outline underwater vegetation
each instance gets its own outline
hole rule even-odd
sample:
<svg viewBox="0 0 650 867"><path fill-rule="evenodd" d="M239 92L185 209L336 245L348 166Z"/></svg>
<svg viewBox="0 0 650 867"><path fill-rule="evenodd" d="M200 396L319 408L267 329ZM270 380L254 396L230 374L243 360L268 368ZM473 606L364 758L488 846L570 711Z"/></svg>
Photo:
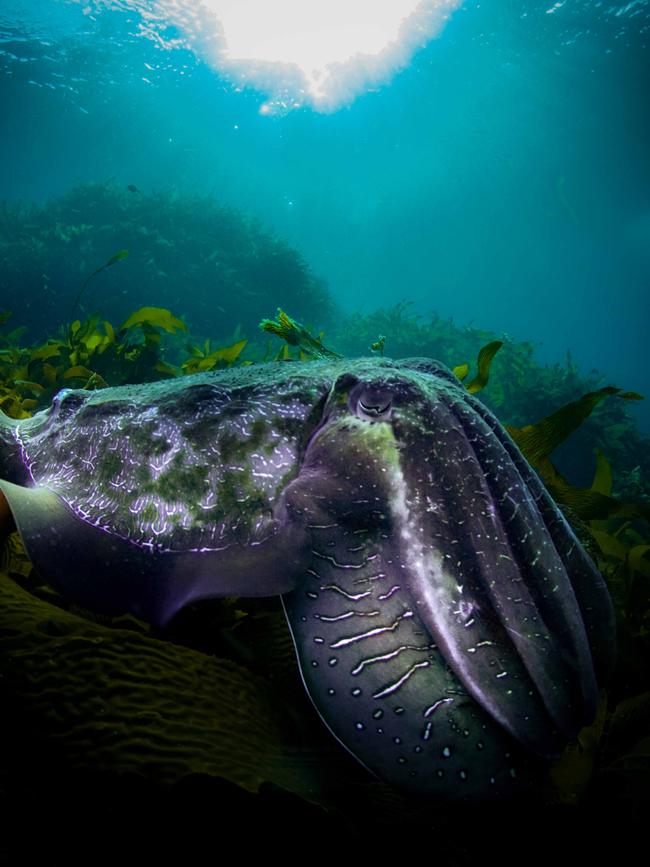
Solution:
<svg viewBox="0 0 650 867"><path fill-rule="evenodd" d="M307 360L311 358L342 358L337 353L327 348L322 342L322 332L315 339L307 329L279 308L275 320L263 319L259 326L263 332L273 334L286 342L281 357L277 360L291 360L288 351L289 346L297 347L299 351L298 360Z"/></svg>
<svg viewBox="0 0 650 867"><path fill-rule="evenodd" d="M27 718L34 732L28 760L23 748L0 759L12 780L28 766L35 779L47 772L88 768L88 738L93 744L93 766L108 773L143 773L160 782L173 783L192 773L222 778L253 794L269 782L329 811L341 810L361 796L378 817L399 814L406 823L423 817L412 802L366 777L322 737L303 694L281 610L272 600L228 599L207 602L184 611L172 625L171 645L134 617L101 618L67 602L38 580L13 535L5 549L5 573L2 577L2 689L15 713L2 723L11 730L13 747L21 741L15 730ZM500 405L498 413L568 516L608 584L616 609L618 657L615 674L603 695L596 720L552 769L543 798L547 803L636 803L648 788L650 613L650 544L645 477L639 468L648 446L624 411L625 402L639 396L610 387L594 388L595 374L585 378L573 365L539 368L532 359L532 347L440 322L432 334L402 308L344 322L325 342L341 350L353 329L361 336L354 354L365 354L381 334L387 355L443 355L428 348L437 340L460 379ZM244 338L225 346L191 340L184 322L164 308L141 308L115 327L94 317L70 323L68 342L63 335L23 348L20 328L2 337L0 372L2 410L16 418L25 418L47 404L62 385L89 388L166 378L243 363ZM585 488L569 483L551 462L556 450L588 427L593 478ZM284 313L276 321L289 351L278 354L290 364L328 350L322 335L317 338ZM238 706L251 722L240 735L233 731ZM624 424L615 449L608 450L608 428ZM268 357L268 348L258 346L245 361L251 363ZM618 464L638 485L617 485ZM169 693L162 693L151 671L163 672ZM188 735L174 736L188 714L192 722ZM523 418L519 402L540 408L537 413ZM51 695L61 695L55 715L50 712ZM47 672L48 686L44 692L42 679L34 672ZM475 375L468 369L471 358L477 358ZM527 383L538 391L527 399ZM56 652L56 669L46 663ZM200 722L204 711L213 728ZM394 346L389 322L396 324Z"/></svg>
<svg viewBox="0 0 650 867"><path fill-rule="evenodd" d="M187 332L187 325L165 308L144 307L132 313L118 328L94 315L85 321L75 320L62 329L62 336L48 339L42 344L30 347L22 347L14 341L24 333L24 329L17 329L4 336L0 333L0 409L11 418L26 418L39 408L48 405L55 394L62 388L94 389L120 384L137 383L226 367L235 362L247 344L247 339L237 340L231 345L212 349L209 339L200 345L191 341L176 345L177 365L164 360L164 352L173 353L173 346L163 342L164 335L179 335ZM0 317L5 325L11 314L5 310Z"/></svg>
<svg viewBox="0 0 650 867"><path fill-rule="evenodd" d="M317 312L319 321L326 325L335 308L325 283L314 275L299 253L238 211L217 204L210 196L179 194L172 190L135 193L111 180L105 183L85 183L40 206L0 203L0 297L11 298L15 319L29 323L34 338L51 334L51 322L62 322L86 315L88 310L110 311L111 318L124 319L134 307L156 304L201 324L206 336L224 338L238 322L246 333L254 332L260 319L278 303L306 322ZM119 251L127 250L128 260L95 275L80 300L81 309L69 315L82 283Z"/></svg>

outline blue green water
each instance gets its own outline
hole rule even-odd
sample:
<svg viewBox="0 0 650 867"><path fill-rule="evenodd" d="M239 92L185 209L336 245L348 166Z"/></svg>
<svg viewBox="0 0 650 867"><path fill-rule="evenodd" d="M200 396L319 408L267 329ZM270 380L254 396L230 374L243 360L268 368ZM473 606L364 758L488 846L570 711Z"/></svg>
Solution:
<svg viewBox="0 0 650 867"><path fill-rule="evenodd" d="M346 310L370 310L408 298L416 309L537 343L540 362L562 361L568 349L582 369L599 368L608 382L650 395L647 355L650 267L650 52L650 2L503 0L461 3L444 26L400 71L333 111L321 114L307 104L292 111L266 114L259 111L270 95L261 88L240 87L207 61L200 48L169 49L141 36L142 14L166 4L143 2L88 3L2 0L0 7L0 200L41 202L81 182L110 179L146 190L201 191L256 217L298 249ZM641 405L632 409L645 426L650 424L649 410ZM166 35L184 37L177 23ZM192 315L192 298L182 312Z"/></svg>

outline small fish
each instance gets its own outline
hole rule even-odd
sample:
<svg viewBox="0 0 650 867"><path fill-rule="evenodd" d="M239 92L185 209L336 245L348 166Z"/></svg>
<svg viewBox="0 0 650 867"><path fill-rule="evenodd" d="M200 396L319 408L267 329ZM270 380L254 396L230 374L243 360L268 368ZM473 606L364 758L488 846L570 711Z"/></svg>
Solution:
<svg viewBox="0 0 650 867"><path fill-rule="evenodd" d="M138 188L133 184L129 184L126 189L132 193L136 193L140 192Z"/></svg>

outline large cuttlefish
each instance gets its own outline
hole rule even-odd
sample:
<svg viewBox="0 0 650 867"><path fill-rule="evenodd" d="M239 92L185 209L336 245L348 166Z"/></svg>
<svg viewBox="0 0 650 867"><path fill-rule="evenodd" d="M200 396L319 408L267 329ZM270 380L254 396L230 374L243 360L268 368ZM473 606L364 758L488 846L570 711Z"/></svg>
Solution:
<svg viewBox="0 0 650 867"><path fill-rule="evenodd" d="M83 605L107 613L130 612L162 627L186 604L208 597L282 595L304 683L318 713L340 743L371 771L394 786L443 797L477 799L517 792L595 716L598 685L611 669L614 641L613 609L602 578L538 478L494 416L442 364L426 359L325 360L306 363L250 366L143 385L59 392L50 408L17 423L3 417L0 430L0 488L36 569L57 589Z"/></svg>

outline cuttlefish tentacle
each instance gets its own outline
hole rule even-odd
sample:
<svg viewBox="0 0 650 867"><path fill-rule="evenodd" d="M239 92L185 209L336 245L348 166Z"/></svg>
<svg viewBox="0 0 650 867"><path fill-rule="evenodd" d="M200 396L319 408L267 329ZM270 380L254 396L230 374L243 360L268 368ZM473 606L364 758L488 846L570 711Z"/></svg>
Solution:
<svg viewBox="0 0 650 867"><path fill-rule="evenodd" d="M484 578L487 591L554 720L568 736L575 735L581 726L595 714L597 695L592 659L579 607L565 566L549 532L534 495L496 437L490 435L482 419L460 402L451 405L451 411L464 432L468 451L475 459L478 470L477 481L483 483L487 502L492 504L481 523L485 544L492 549L493 566L486 568Z"/></svg>
<svg viewBox="0 0 650 867"><path fill-rule="evenodd" d="M282 597L300 664L304 684L321 718L341 744L377 776L401 788L452 799L514 794L529 787L540 771L533 758L509 738L507 732L475 702L448 663L420 615L405 583L399 560L383 538L371 529L352 528L340 519L312 528L313 558L300 588Z"/></svg>
<svg viewBox="0 0 650 867"><path fill-rule="evenodd" d="M534 497L495 437L478 430L476 416L457 409L463 403L445 394L427 410L428 429L410 424L407 414L395 421L396 436L403 444L405 457L416 450L425 455L424 462L404 460L406 501L411 535L417 543L417 556L411 555L412 588L418 599L421 614L451 665L475 699L514 736L539 754L553 754L561 740L573 736L594 715L596 690L592 662L579 609L563 563L536 506Z"/></svg>

